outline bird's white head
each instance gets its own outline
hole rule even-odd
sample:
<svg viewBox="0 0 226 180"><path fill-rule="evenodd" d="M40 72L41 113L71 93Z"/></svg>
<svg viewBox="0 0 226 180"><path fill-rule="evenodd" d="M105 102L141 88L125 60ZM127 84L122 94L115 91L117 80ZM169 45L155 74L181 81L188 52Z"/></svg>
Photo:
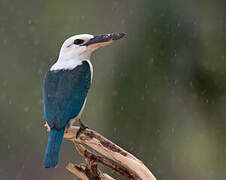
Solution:
<svg viewBox="0 0 226 180"><path fill-rule="evenodd" d="M105 46L112 43L115 40L117 40L121 38L126 34L124 33L112 33L110 34L93 35L87 34L82 34L73 36L67 39L63 44L61 48L58 60L51 68L51 70L70 69L72 69L78 65L82 63L83 60L89 60L92 53L92 52L100 47Z"/></svg>

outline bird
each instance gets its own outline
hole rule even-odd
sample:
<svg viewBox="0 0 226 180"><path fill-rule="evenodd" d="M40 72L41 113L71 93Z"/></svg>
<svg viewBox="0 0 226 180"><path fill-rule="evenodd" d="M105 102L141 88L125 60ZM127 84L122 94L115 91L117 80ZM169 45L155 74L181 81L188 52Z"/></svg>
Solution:
<svg viewBox="0 0 226 180"><path fill-rule="evenodd" d="M44 115L47 125L50 130L44 158L44 168L54 168L58 164L61 144L62 144L64 133L77 119L81 130L88 128L80 120L82 112L85 106L88 92L92 83L93 73L93 67L90 60L91 54L100 47L110 44L114 41L122 38L126 33L112 33L108 34L104 34L96 35L86 34L74 35L65 40L60 50L58 59L47 72L44 79L43 92Z"/></svg>

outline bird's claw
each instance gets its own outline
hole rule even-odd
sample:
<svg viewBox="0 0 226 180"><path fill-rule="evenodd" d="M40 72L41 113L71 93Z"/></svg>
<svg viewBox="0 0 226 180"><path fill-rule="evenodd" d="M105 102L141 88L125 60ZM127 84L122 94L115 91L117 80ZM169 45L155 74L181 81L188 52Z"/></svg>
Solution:
<svg viewBox="0 0 226 180"><path fill-rule="evenodd" d="M78 138L82 132L83 131L89 127L85 125L81 122L80 118L78 121L79 121L79 125L80 127L76 134L76 138Z"/></svg>
<svg viewBox="0 0 226 180"><path fill-rule="evenodd" d="M83 127L80 127L77 132L76 135L76 140L84 130L88 128L87 126Z"/></svg>
<svg viewBox="0 0 226 180"><path fill-rule="evenodd" d="M46 123L45 122L44 127L46 127L48 132L50 132L50 128L48 124Z"/></svg>

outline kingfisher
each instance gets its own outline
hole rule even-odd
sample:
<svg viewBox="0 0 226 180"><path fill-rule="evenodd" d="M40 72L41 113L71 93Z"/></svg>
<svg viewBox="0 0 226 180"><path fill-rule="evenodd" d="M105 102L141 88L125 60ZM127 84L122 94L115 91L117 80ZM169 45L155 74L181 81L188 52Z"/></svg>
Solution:
<svg viewBox="0 0 226 180"><path fill-rule="evenodd" d="M94 35L88 34L82 34L73 36L65 40L61 48L57 62L49 69L45 76L44 82L43 93L44 114L47 126L50 130L44 160L44 166L47 168L54 168L58 163L60 150L65 130L70 127L75 120L78 121L80 127L79 132L87 128L80 120L82 112L85 106L88 92L91 85L93 74L93 67L90 61L91 54L100 47L105 46L123 37L126 33L111 33L109 34Z"/></svg>

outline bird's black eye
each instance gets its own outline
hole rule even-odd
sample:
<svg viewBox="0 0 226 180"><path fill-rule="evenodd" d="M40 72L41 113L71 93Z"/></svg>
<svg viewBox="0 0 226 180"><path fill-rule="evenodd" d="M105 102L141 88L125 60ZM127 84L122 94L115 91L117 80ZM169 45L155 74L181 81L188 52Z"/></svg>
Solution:
<svg viewBox="0 0 226 180"><path fill-rule="evenodd" d="M81 39L76 39L75 41L74 39L74 44L78 45L83 43L85 41Z"/></svg>

